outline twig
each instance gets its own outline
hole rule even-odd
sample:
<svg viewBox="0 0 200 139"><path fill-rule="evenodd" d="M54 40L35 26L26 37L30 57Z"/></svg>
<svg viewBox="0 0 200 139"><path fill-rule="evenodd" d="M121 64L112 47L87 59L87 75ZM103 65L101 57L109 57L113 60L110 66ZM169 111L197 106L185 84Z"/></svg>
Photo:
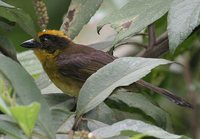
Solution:
<svg viewBox="0 0 200 139"><path fill-rule="evenodd" d="M161 43L162 42L167 38L168 38L168 34L169 33L165 32L164 33L160 35L158 39L156 41L156 45Z"/></svg>
<svg viewBox="0 0 200 139"><path fill-rule="evenodd" d="M192 78L192 74L190 68L188 60L185 64L184 73L185 80L187 84L188 88L188 94L189 94L191 98L191 102L193 106L192 116L191 120L192 134L194 139L198 139L198 129L197 122L198 124L197 120L198 122L197 113L198 113L197 110L197 101L196 97L197 98L194 86L193 85Z"/></svg>
<svg viewBox="0 0 200 139"><path fill-rule="evenodd" d="M145 36L149 34L146 33L138 33L133 36Z"/></svg>
<svg viewBox="0 0 200 139"><path fill-rule="evenodd" d="M155 58L159 57L165 53L169 51L169 49L168 36L166 36L166 37L158 39L159 41L159 43L156 43L156 45L150 49L145 50L147 51L142 55L142 57L151 58Z"/></svg>
<svg viewBox="0 0 200 139"><path fill-rule="evenodd" d="M140 56L148 58L155 58L159 57L169 51L168 35L167 32L165 32L161 35L160 36L157 40L155 34L155 27L152 25L151 24L148 28L149 32L149 45L147 50L143 53Z"/></svg>
<svg viewBox="0 0 200 139"><path fill-rule="evenodd" d="M75 118L75 122L72 128L72 130L76 131L82 119L82 116L77 117Z"/></svg>
<svg viewBox="0 0 200 139"><path fill-rule="evenodd" d="M155 45L156 41L155 28L155 26L152 22L152 24L148 26L148 30L149 42L148 48L150 49L151 48Z"/></svg>

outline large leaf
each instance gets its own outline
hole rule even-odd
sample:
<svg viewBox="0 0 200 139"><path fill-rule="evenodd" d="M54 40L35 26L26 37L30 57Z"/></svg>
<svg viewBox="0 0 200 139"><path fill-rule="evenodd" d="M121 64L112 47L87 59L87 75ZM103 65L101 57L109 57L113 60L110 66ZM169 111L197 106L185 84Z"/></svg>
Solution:
<svg viewBox="0 0 200 139"><path fill-rule="evenodd" d="M10 82L18 97L17 97L22 104L27 105L33 102L39 102L41 105L41 110L40 112L38 121L41 128L42 130L46 132L49 137L50 138L54 138L54 133L53 128L51 123L53 122L52 120L50 111L47 103L41 94L39 89L37 87L32 78L19 64L8 58L4 56L0 55L0 72L4 74Z"/></svg>
<svg viewBox="0 0 200 139"><path fill-rule="evenodd" d="M64 125L68 126L68 127L71 125L66 125L66 121L69 121L69 117L73 114L75 113L69 111L74 108L75 103L74 100L75 102L74 98L67 95L63 93L52 93L50 94L45 94L44 97L48 103L52 112L53 121L54 121L53 123L56 130L60 129L64 129L60 126ZM67 132L66 128L65 127L65 132Z"/></svg>
<svg viewBox="0 0 200 139"><path fill-rule="evenodd" d="M157 124L159 126L163 128L165 128L166 127L167 113L158 107L154 105L146 98L141 94L135 93L121 92L117 92L119 93L114 94L110 97L108 97L116 101L121 101L126 104L130 107L133 107L140 110L145 114L151 117Z"/></svg>
<svg viewBox="0 0 200 139"><path fill-rule="evenodd" d="M101 103L103 101L111 94L114 89L120 86L126 86L140 79L146 75L154 68L159 65L171 63L172 62L162 59L141 58L137 57L128 57L124 58L120 58L98 70L98 71L89 77L81 89L77 104L77 112L78 116L79 116L91 110Z"/></svg>
<svg viewBox="0 0 200 139"><path fill-rule="evenodd" d="M22 10L18 8L11 7L11 5L9 5L5 6L6 3L5 2L3 7L1 4L0 9L0 17L2 17L10 21L18 23L19 26L27 33L33 37L37 36L36 35L36 31L32 20L31 17ZM9 8L7 7L10 6Z"/></svg>
<svg viewBox="0 0 200 139"><path fill-rule="evenodd" d="M71 39L74 39L78 34L84 25L87 24L90 19L95 13L97 11L103 0L72 0L67 14L65 16L63 20L64 20L62 25L60 29L66 33Z"/></svg>
<svg viewBox="0 0 200 139"><path fill-rule="evenodd" d="M37 58L32 50L28 50L30 51L25 51L17 54L17 57L19 61L28 72L30 74L34 77L35 80L37 85L42 92L42 93L46 93L45 94L50 92L57 93L61 93L61 90L60 90L53 84L52 83L48 76L43 69L41 64L39 60Z"/></svg>
<svg viewBox="0 0 200 139"><path fill-rule="evenodd" d="M7 134L17 139L28 139L23 133L21 129L20 131L20 129L16 124L9 122L0 120L0 132L5 133L3 134Z"/></svg>
<svg viewBox="0 0 200 139"><path fill-rule="evenodd" d="M170 132L165 131L162 129L153 125L148 124L138 120L134 120L128 119L116 123L110 126L103 127L96 130L92 132L94 135L99 136L103 138L107 138L115 136L119 136L121 131L128 130L130 130L154 137L164 139L177 139L181 138L181 136L169 133Z"/></svg>
<svg viewBox="0 0 200 139"><path fill-rule="evenodd" d="M170 8L168 16L168 28L169 42L169 46L171 51L174 52L178 45L184 41L192 32L200 23L200 0L175 0Z"/></svg>
<svg viewBox="0 0 200 139"><path fill-rule="evenodd" d="M12 114L12 115L16 120L17 122L23 130L25 134L29 137L31 137L33 129L35 125L36 121L37 120L40 108L40 104L35 102L30 105L26 106L14 106L10 108L10 110Z"/></svg>
<svg viewBox="0 0 200 139"><path fill-rule="evenodd" d="M17 57L19 61L28 72L30 74L34 77L35 80L36 78L36 83L39 88L39 89L43 89L50 85L52 83L45 72L44 71L41 64L35 55L32 50L28 50L30 51L25 51L18 54L17 53Z"/></svg>
<svg viewBox="0 0 200 139"><path fill-rule="evenodd" d="M124 6L119 10L117 11L112 12L111 14L107 16L100 22L98 26L98 30L99 30L106 24L111 24L111 25L118 33L115 39L114 44L118 43L119 42L125 38L132 36L146 27L161 17L167 12L172 1L173 0L131 0Z"/></svg>

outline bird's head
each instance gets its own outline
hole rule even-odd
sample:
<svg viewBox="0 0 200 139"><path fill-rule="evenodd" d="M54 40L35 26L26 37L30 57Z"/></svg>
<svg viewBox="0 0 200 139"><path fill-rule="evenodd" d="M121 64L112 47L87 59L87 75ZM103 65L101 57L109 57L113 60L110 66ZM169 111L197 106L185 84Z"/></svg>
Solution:
<svg viewBox="0 0 200 139"><path fill-rule="evenodd" d="M36 50L41 50L46 52L47 53L52 54L57 50L61 50L66 47L70 45L69 43L73 43L72 42L64 33L64 32L56 30L45 30L43 31L38 33L38 40L36 39L31 39L26 41L21 44L22 47L29 48Z"/></svg>

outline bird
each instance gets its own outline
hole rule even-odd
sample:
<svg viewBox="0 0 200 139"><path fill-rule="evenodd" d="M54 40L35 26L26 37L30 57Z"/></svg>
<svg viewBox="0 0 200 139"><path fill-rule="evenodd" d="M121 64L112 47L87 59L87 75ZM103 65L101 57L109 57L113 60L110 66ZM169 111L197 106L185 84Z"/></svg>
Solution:
<svg viewBox="0 0 200 139"><path fill-rule="evenodd" d="M88 46L74 43L65 33L59 30L44 30L37 33L37 38L33 38L22 43L21 46L27 48L32 49L42 65L44 70L47 74L52 82L61 90L68 95L77 97L81 88L87 79L94 73L101 68L118 58L100 50L95 49ZM166 89L160 88L143 80L140 80L135 82L136 85L147 88L166 97L171 101L175 103L180 106L192 108L192 105L188 102L180 97L176 96Z"/></svg>

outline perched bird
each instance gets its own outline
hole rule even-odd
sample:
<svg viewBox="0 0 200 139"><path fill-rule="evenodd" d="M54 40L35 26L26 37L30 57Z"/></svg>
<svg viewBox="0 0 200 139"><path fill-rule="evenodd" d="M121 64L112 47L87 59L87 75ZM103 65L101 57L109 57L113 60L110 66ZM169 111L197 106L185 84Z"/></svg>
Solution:
<svg viewBox="0 0 200 139"><path fill-rule="evenodd" d="M33 49L34 52L40 61L45 71L53 83L60 89L65 93L71 96L78 96L79 91L82 86L88 77L107 64L115 60L117 58L105 52L98 50L92 48L84 45L76 44L69 39L62 31L52 30L46 30L38 33L38 40L36 39L27 40L21 44L22 47L29 48ZM155 86L142 80L136 82L137 85L145 87L153 91L166 96L170 100L174 102L178 105L186 107L191 107L190 103L177 96L174 95L168 91L164 89Z"/></svg>

